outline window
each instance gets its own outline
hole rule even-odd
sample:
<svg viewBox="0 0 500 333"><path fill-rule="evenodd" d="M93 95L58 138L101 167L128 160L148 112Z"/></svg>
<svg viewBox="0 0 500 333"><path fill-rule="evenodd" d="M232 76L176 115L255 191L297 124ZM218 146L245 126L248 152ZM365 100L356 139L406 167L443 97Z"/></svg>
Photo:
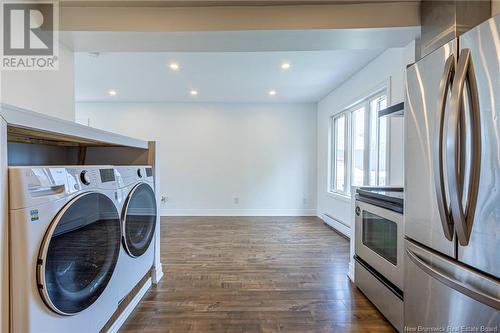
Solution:
<svg viewBox="0 0 500 333"><path fill-rule="evenodd" d="M357 108L351 112L352 141L351 146L351 185L355 186L359 186L363 185L364 181L365 139L365 106L357 107Z"/></svg>
<svg viewBox="0 0 500 333"><path fill-rule="evenodd" d="M333 156L334 162L332 165L334 171L333 186L333 190L337 192L345 192L346 188L347 160L346 152L347 154L346 145L346 114L342 114L337 117L333 118L332 120L334 131L333 130L334 136L334 147Z"/></svg>
<svg viewBox="0 0 500 333"><path fill-rule="evenodd" d="M387 98L385 94L382 94L370 100L370 136L370 151L369 178L368 185L377 186L387 185L387 161L388 157L387 146L388 131L387 126L387 117L378 118L379 111L387 107Z"/></svg>
<svg viewBox="0 0 500 333"><path fill-rule="evenodd" d="M340 113L331 117L330 124L330 164L329 191L346 195L350 194L350 187L367 185L376 186L388 184L387 161L388 157L387 144L388 126L386 117L378 118L378 111L387 107L387 98L385 90L366 98Z"/></svg>

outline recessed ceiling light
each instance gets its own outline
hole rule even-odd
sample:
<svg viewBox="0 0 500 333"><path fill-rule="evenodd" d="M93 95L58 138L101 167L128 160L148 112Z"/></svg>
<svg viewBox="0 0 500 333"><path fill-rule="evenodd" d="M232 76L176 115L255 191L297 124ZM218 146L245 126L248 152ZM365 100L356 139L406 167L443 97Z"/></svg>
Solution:
<svg viewBox="0 0 500 333"><path fill-rule="evenodd" d="M117 95L117 91L116 90L112 90L112 89L108 91L108 94L111 96L116 96Z"/></svg>
<svg viewBox="0 0 500 333"><path fill-rule="evenodd" d="M278 93L274 90L270 90L269 93L270 96L274 96Z"/></svg>
<svg viewBox="0 0 500 333"><path fill-rule="evenodd" d="M173 62L169 64L169 68L174 71L176 71L180 68L178 63Z"/></svg>
<svg viewBox="0 0 500 333"><path fill-rule="evenodd" d="M198 91L196 90L191 90L190 93L192 96L197 96L198 95Z"/></svg>
<svg viewBox="0 0 500 333"><path fill-rule="evenodd" d="M291 63L285 62L281 64L281 68L284 70L286 70L290 69L291 65L289 64Z"/></svg>

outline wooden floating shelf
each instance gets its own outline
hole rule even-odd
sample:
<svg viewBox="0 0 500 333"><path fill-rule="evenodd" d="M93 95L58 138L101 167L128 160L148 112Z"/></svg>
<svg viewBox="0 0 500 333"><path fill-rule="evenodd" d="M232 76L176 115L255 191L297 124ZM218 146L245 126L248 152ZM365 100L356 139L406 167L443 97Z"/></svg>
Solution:
<svg viewBox="0 0 500 333"><path fill-rule="evenodd" d="M71 147L94 146L117 146L111 144L69 136L64 136L57 133L53 133L31 129L27 129L9 126L7 127L8 135L8 142L16 142L34 144L52 145L59 146Z"/></svg>

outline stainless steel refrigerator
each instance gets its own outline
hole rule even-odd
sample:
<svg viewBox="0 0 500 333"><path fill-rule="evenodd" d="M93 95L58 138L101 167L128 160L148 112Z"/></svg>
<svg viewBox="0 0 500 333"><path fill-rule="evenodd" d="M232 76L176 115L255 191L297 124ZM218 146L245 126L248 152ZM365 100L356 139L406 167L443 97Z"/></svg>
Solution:
<svg viewBox="0 0 500 333"><path fill-rule="evenodd" d="M459 331L493 328L500 332L500 209L500 15L497 15L426 56L407 69L405 164L405 302L404 311L406 331L420 327L443 329L447 331Z"/></svg>

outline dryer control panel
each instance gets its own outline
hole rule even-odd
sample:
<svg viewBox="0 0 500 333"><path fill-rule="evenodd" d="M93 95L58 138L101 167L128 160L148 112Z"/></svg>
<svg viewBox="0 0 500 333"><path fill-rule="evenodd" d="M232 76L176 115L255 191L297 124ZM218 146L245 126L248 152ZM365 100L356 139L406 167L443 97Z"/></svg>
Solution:
<svg viewBox="0 0 500 333"><path fill-rule="evenodd" d="M116 181L119 188L135 185L139 181L144 181L148 182L152 184L154 182L153 175L153 170L151 166L115 166Z"/></svg>

